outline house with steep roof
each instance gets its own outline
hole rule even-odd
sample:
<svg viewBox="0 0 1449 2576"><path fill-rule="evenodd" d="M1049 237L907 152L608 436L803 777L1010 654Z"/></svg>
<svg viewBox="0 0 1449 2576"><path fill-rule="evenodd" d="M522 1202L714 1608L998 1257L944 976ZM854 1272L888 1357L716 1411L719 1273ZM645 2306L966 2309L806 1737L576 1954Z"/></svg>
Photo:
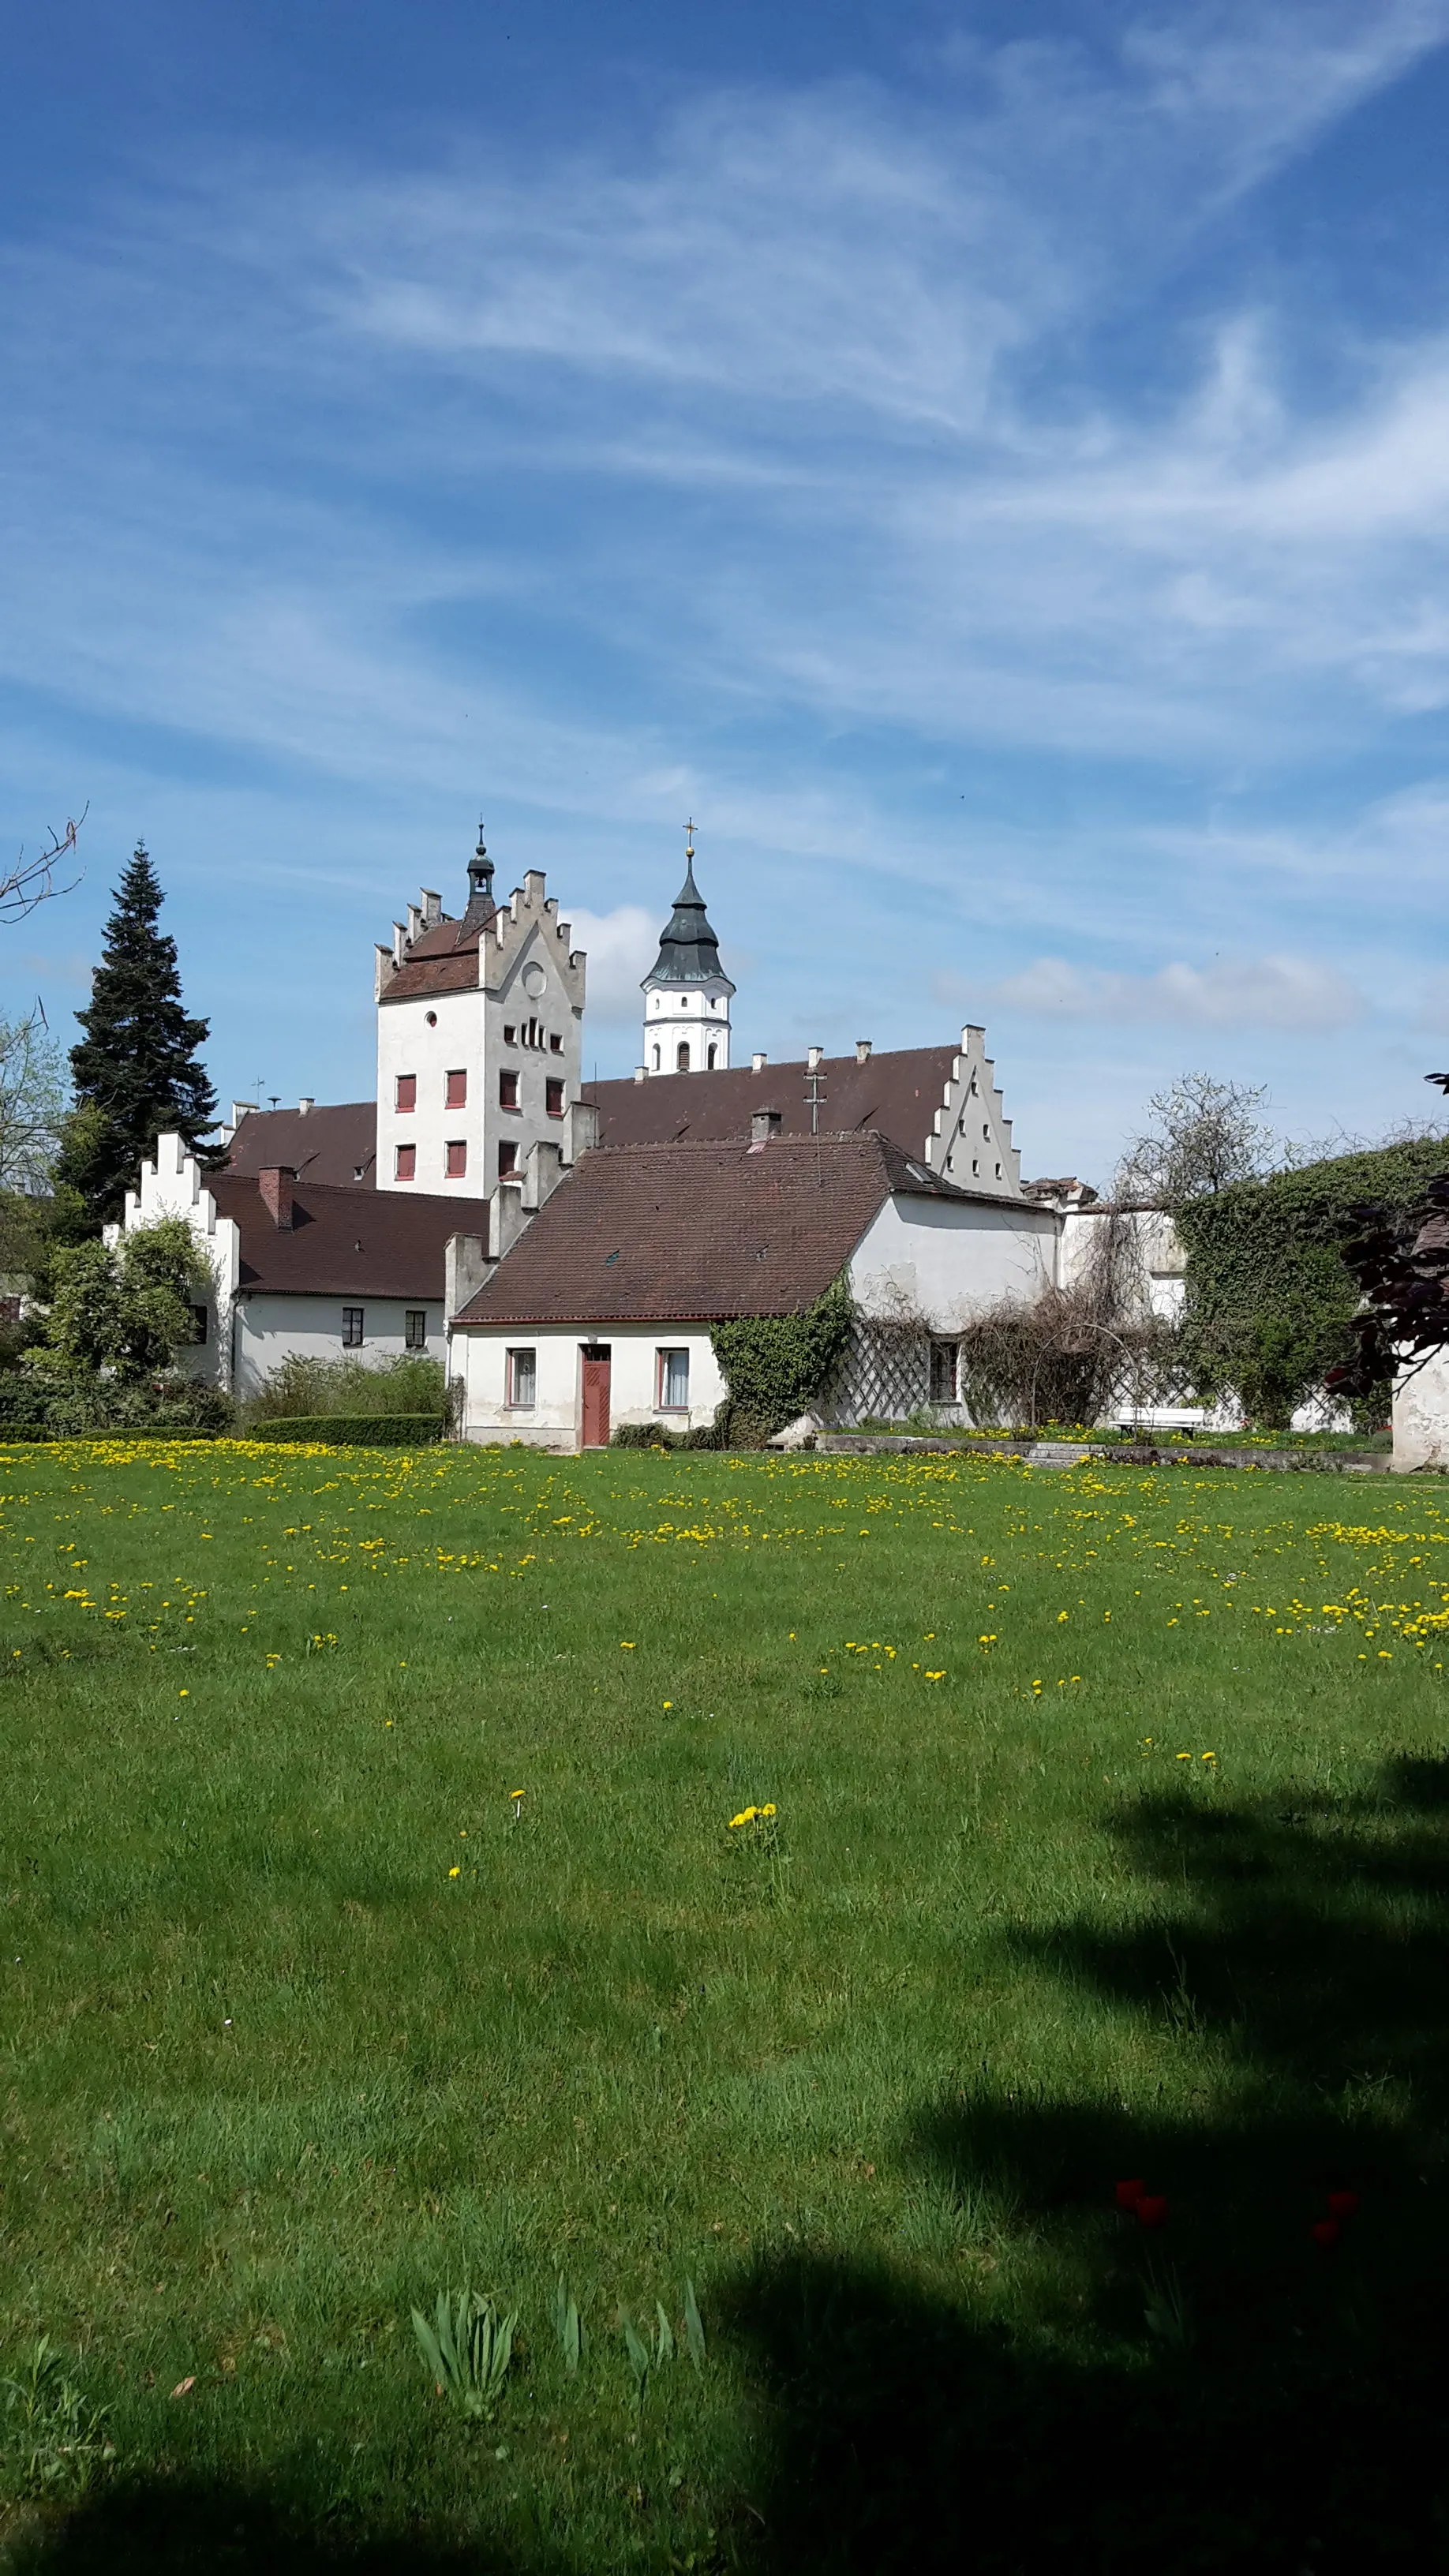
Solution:
<svg viewBox="0 0 1449 2576"><path fill-rule="evenodd" d="M562 1180L511 1247L491 1265L480 1240L456 1273L478 1283L452 1316L453 1373L463 1381L463 1436L569 1448L604 1445L618 1425L660 1422L680 1430L709 1426L726 1391L710 1329L727 1318L799 1314L844 1276L861 1320L830 1406L846 1419L878 1408L882 1337L894 1377L907 1368L907 1397L957 1411L955 1333L974 1306L1007 1295L1033 1296L1052 1275L1057 1221L1051 1211L989 1191L964 1191L875 1131L785 1137L775 1112L757 1111L749 1137L596 1148Z"/></svg>

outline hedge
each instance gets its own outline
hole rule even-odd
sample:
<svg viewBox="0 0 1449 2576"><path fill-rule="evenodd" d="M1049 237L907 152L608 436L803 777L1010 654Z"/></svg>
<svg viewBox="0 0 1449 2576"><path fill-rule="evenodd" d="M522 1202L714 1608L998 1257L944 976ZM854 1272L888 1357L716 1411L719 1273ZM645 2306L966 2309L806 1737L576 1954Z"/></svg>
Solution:
<svg viewBox="0 0 1449 2576"><path fill-rule="evenodd" d="M440 1441L445 1423L442 1414L380 1414L344 1414L267 1418L250 1425L246 1436L258 1441L312 1443L339 1445L412 1447Z"/></svg>
<svg viewBox="0 0 1449 2576"><path fill-rule="evenodd" d="M1407 1214L1431 1176L1449 1165L1449 1138L1421 1138L1383 1148L1330 1158L1259 1180L1240 1183L1186 1204L1175 1217L1187 1254L1184 1336L1196 1387L1207 1398L1231 1387L1249 1418L1275 1427L1287 1424L1295 1406L1322 1388L1328 1369L1353 1356L1352 1319L1360 1303L1359 1286L1342 1259L1341 1246L1358 1230L1351 1211L1367 1201ZM1388 1417L1387 1385L1362 1407L1364 1426Z"/></svg>

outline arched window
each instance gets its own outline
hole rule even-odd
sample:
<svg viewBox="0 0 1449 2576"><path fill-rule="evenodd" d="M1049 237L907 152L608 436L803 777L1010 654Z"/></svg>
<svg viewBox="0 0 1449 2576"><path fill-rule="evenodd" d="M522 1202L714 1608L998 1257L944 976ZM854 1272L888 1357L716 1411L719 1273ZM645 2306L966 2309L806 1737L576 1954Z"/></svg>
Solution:
<svg viewBox="0 0 1449 2576"><path fill-rule="evenodd" d="M656 1071L660 1070L661 1060L661 1051L659 1045L655 1044L653 1048L653 1069Z"/></svg>
<svg viewBox="0 0 1449 2576"><path fill-rule="evenodd" d="M676 1067L677 1071L688 1071L690 1064L689 1046L687 1042L681 1042L677 1048Z"/></svg>
<svg viewBox="0 0 1449 2576"><path fill-rule="evenodd" d="M712 1043L707 1049L707 1069L712 1070L716 1069L717 1048Z"/></svg>

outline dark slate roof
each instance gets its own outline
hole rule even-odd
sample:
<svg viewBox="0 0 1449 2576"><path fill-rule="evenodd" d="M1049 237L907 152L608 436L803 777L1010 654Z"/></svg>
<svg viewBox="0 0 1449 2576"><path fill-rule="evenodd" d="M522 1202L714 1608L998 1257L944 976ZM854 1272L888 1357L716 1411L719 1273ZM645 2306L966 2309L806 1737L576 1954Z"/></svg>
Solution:
<svg viewBox="0 0 1449 2576"><path fill-rule="evenodd" d="M449 1237L458 1232L488 1239L488 1202L367 1188L334 1188L300 1180L293 1186L294 1220L291 1230L276 1227L253 1178L222 1171L205 1179L221 1216L236 1220L240 1230L241 1290L330 1296L363 1303L369 1296L438 1301L444 1296L444 1250Z"/></svg>
<svg viewBox="0 0 1449 2576"><path fill-rule="evenodd" d="M797 1313L816 1299L845 1266L882 1204L895 1192L963 1202L969 1195L941 1182L877 1134L838 1137L595 1149L568 1174L457 1320L466 1325L679 1321Z"/></svg>
<svg viewBox="0 0 1449 2576"><path fill-rule="evenodd" d="M582 1097L600 1109L600 1143L610 1146L749 1137L752 1112L771 1108L780 1115L783 1135L809 1135L811 1114L807 1096L808 1069L803 1060L767 1065L757 1074L750 1067L594 1083L583 1087ZM960 1048L948 1045L871 1055L863 1065L852 1056L823 1060L820 1067L821 1125L833 1132L877 1129L906 1154L922 1155Z"/></svg>
<svg viewBox="0 0 1449 2576"><path fill-rule="evenodd" d="M306 1113L295 1109L249 1112L239 1123L227 1153L227 1170L250 1175L264 1168L290 1167L304 1180L331 1186L355 1186L361 1169L363 1184L371 1187L375 1177L376 1107L370 1102L314 1107Z"/></svg>
<svg viewBox="0 0 1449 2576"><path fill-rule="evenodd" d="M671 918L662 936L658 958L646 982L688 985L717 980L730 995L737 989L723 973L716 936L709 924L704 903L693 878L692 851L687 860L686 877L675 902Z"/></svg>

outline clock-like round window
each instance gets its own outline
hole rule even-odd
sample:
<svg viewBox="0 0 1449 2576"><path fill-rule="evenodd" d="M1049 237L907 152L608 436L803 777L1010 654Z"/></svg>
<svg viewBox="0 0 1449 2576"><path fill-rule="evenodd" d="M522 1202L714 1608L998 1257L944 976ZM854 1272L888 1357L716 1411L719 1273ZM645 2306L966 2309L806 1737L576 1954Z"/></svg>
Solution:
<svg viewBox="0 0 1449 2576"><path fill-rule="evenodd" d="M545 969L536 961L530 963L524 970L522 977L524 988L532 1000L540 999L546 989L547 981Z"/></svg>

